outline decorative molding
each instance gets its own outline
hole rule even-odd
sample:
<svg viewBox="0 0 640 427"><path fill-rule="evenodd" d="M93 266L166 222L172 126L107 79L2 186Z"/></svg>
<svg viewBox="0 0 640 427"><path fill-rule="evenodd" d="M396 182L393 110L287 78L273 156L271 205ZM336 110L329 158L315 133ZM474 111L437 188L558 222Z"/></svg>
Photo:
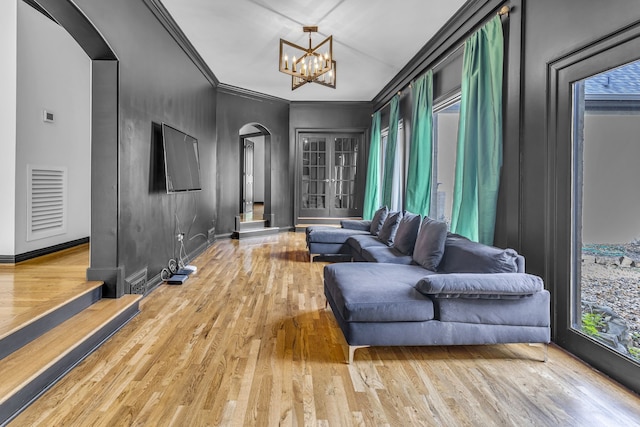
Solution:
<svg viewBox="0 0 640 427"><path fill-rule="evenodd" d="M87 243L90 241L89 237L83 238L40 249L16 255L0 255L0 264L13 264L29 260L63 250L72 248L79 245Z"/></svg>
<svg viewBox="0 0 640 427"><path fill-rule="evenodd" d="M161 24L169 33L210 83L216 88L220 83L216 76L194 47L160 0L142 0L156 17Z"/></svg>
<svg viewBox="0 0 640 427"><path fill-rule="evenodd" d="M217 88L219 92L242 97L256 100L260 100L272 102L279 102L284 103L291 104L291 101L281 98L266 94L235 86L230 85L223 83L219 83Z"/></svg>

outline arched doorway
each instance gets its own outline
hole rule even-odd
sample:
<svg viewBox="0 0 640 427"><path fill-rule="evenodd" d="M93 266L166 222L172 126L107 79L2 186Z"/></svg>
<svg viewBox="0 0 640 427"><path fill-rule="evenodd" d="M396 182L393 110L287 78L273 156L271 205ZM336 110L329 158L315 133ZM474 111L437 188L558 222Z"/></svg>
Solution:
<svg viewBox="0 0 640 427"><path fill-rule="evenodd" d="M236 218L233 238L258 234L262 235L277 231L277 227L273 227L274 222L274 216L271 210L271 134L266 127L258 123L247 123L239 129L240 157L240 163L239 214Z"/></svg>
<svg viewBox="0 0 640 427"><path fill-rule="evenodd" d="M119 209L118 184L118 91L118 59L107 42L79 8L72 1L48 0L33 0L70 34L91 59L92 84L91 127L91 202L90 265L87 271L87 280L104 281L103 297L121 297L124 293L124 280L118 260L118 213Z"/></svg>

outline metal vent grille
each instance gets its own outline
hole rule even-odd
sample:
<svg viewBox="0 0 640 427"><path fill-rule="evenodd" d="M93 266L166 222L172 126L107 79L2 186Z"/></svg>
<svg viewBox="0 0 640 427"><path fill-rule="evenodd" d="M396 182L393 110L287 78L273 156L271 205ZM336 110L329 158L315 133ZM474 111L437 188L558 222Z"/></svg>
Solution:
<svg viewBox="0 0 640 427"><path fill-rule="evenodd" d="M65 167L39 167L28 164L28 212L27 241L36 240L66 233L67 171Z"/></svg>
<svg viewBox="0 0 640 427"><path fill-rule="evenodd" d="M125 288L126 293L133 294L145 294L147 290L147 278L148 270L146 267L141 270L125 278Z"/></svg>

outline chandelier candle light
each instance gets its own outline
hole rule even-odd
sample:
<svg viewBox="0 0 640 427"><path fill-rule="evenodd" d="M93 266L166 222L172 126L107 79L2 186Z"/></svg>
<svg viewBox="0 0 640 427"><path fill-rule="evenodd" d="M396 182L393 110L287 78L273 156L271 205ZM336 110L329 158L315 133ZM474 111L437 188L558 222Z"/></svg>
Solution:
<svg viewBox="0 0 640 427"><path fill-rule="evenodd" d="M291 89L294 90L307 83L313 82L336 89L336 62L333 58L332 41L332 36L328 37L315 47L312 46L311 34L318 31L318 26L304 26L303 31L309 33L309 47L306 48L282 39L280 39L279 59L279 71L292 76L292 84Z"/></svg>

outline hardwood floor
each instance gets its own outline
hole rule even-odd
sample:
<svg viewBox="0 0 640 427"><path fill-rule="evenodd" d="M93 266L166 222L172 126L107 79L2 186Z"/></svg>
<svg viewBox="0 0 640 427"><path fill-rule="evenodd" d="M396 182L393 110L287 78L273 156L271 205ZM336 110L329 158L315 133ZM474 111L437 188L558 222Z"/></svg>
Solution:
<svg viewBox="0 0 640 427"><path fill-rule="evenodd" d="M322 288L322 262L309 263L303 233L284 233L271 237L220 241L191 263L198 267L197 273L181 286L161 285L141 302L141 313L12 422L15 426L228 425L304 425L333 426L364 425L538 425L639 425L640 399L552 345L547 363L540 362L542 348L522 345L451 347L384 347L358 350L353 365L345 364L345 342L330 310L325 310Z"/></svg>
<svg viewBox="0 0 640 427"><path fill-rule="evenodd" d="M35 320L45 315L70 298L90 289L99 283L86 281L86 270L89 265L89 256L88 243L76 247L14 265L0 264L0 339L26 324Z"/></svg>

